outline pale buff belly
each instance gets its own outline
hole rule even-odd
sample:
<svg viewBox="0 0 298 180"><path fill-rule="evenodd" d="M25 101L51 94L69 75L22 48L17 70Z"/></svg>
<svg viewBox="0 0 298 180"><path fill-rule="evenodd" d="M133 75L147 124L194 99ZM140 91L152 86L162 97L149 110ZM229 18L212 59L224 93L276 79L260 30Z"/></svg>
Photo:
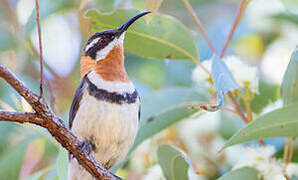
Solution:
<svg viewBox="0 0 298 180"><path fill-rule="evenodd" d="M73 133L82 141L88 141L94 143L95 147L94 151L91 152L97 160L102 164L108 166L112 166L121 162L125 157L133 143L138 130L138 122L139 100L131 104L112 104L108 102L99 101L85 93L80 104L80 107L73 122L72 129ZM76 179L88 180L93 178L80 166L79 166L76 160L72 158L69 168L69 179L75 180Z"/></svg>

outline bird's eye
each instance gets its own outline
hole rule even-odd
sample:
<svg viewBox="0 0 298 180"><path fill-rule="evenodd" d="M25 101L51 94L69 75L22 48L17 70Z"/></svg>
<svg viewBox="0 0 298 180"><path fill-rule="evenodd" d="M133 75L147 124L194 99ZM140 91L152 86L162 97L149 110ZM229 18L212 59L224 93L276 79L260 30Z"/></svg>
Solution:
<svg viewBox="0 0 298 180"><path fill-rule="evenodd" d="M107 44L108 40L107 42L107 39L103 38L101 39L99 39L99 41L100 45L104 45Z"/></svg>

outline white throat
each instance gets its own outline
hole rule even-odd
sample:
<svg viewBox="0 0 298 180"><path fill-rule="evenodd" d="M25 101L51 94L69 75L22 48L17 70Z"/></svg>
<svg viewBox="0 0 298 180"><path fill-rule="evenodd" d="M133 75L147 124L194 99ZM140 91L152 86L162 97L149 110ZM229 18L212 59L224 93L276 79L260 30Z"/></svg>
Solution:
<svg viewBox="0 0 298 180"><path fill-rule="evenodd" d="M128 82L112 81L106 81L102 79L100 75L98 75L95 71L91 71L88 75L89 80L95 85L99 88L104 89L110 92L125 93L133 93L135 90L135 88L132 82Z"/></svg>

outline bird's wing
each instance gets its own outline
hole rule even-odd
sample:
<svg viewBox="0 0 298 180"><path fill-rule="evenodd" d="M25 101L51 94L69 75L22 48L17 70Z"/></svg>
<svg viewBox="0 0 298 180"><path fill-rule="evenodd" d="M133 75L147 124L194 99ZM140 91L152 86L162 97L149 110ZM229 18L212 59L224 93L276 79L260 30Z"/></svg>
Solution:
<svg viewBox="0 0 298 180"><path fill-rule="evenodd" d="M69 127L71 130L73 122L73 121L75 117L79 107L81 99L82 99L84 87L84 79L85 79L84 77L81 81L79 86L75 93L74 98L71 105L69 113Z"/></svg>

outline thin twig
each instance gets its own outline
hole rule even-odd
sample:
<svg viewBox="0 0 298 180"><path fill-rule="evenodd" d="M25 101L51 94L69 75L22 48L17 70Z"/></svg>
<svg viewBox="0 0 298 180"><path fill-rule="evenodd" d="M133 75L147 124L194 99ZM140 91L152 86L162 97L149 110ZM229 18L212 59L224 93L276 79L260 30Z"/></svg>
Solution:
<svg viewBox="0 0 298 180"><path fill-rule="evenodd" d="M107 170L85 149L82 150L81 146L82 142L64 125L63 121L54 114L49 106L38 95L33 92L28 88L8 69L4 65L0 64L0 77L4 79L8 83L30 104L35 111L35 113L26 113L14 112L0 111L0 121L12 121L22 123L27 122L35 124L40 126L46 128L55 139L75 157L78 161L91 175L97 179L110 180L119 180L120 178L114 175Z"/></svg>
<svg viewBox="0 0 298 180"><path fill-rule="evenodd" d="M234 113L237 114L237 112L233 109L232 109L225 107L221 107L221 110Z"/></svg>
<svg viewBox="0 0 298 180"><path fill-rule="evenodd" d="M193 62L203 69L204 73L205 72L210 76L211 76L211 72L205 67L203 66L201 62L197 59L194 59Z"/></svg>
<svg viewBox="0 0 298 180"><path fill-rule="evenodd" d="M238 25L244 13L246 8L249 1L247 0L242 0L238 9L237 14L234 21L232 28L228 36L228 38L224 46L224 47L221 52L220 57L221 59L225 54L226 50L230 42L230 40L231 40Z"/></svg>
<svg viewBox="0 0 298 180"><path fill-rule="evenodd" d="M291 138L289 138L290 143L289 144L289 153L287 161L287 164L289 164L292 160L293 155L294 151L294 140Z"/></svg>
<svg viewBox="0 0 298 180"><path fill-rule="evenodd" d="M39 1L37 0L35 0L36 8L37 17L36 18L38 27L38 31L39 45L39 50L40 54L39 52L40 62L40 98L44 97L43 96L43 58L42 47L41 30L40 23L39 6Z"/></svg>
<svg viewBox="0 0 298 180"><path fill-rule="evenodd" d="M284 161L283 173L284 177L288 180L290 179L286 171L289 163L293 160L292 159L294 151L294 139L292 138L287 138L284 146L283 163Z"/></svg>
<svg viewBox="0 0 298 180"><path fill-rule="evenodd" d="M253 116L250 104L249 100L246 98L245 100L244 98L245 108L246 106L247 119L248 123L252 121L253 117Z"/></svg>
<svg viewBox="0 0 298 180"><path fill-rule="evenodd" d="M215 49L211 43L199 19L195 13L193 9L188 0L183 0L184 3L192 17L197 27L202 34L203 37L209 46L211 50L214 53L212 54L217 54L216 50Z"/></svg>
<svg viewBox="0 0 298 180"><path fill-rule="evenodd" d="M236 17L234 21L233 25L226 42L221 52L220 57L221 59L225 54L225 53L230 41L231 40L238 25L244 13L246 8L249 1L247 0L242 0L238 9ZM245 115L242 109L238 103L234 95L230 90L228 93L228 95L232 101L236 110L239 114L245 123L247 123L249 122L247 117ZM259 141L261 145L264 144L262 140ZM252 120L252 117L251 118Z"/></svg>
<svg viewBox="0 0 298 180"><path fill-rule="evenodd" d="M248 120L241 108L236 99L234 95L230 90L228 93L228 94L233 103L235 109L237 113L238 113L245 123L248 123Z"/></svg>
<svg viewBox="0 0 298 180"><path fill-rule="evenodd" d="M200 22L199 18L198 18L193 10L193 9L188 0L183 0L185 4L192 16L198 28L207 42L211 50L216 54L216 52L208 38L208 37L205 32L203 27ZM234 106L236 113L240 115L240 116L246 124L248 121L248 120L233 94L230 90L228 93L228 94ZM224 56L225 50L228 47L230 39L231 39L233 35L235 30L242 16L236 15L240 17L235 19L240 19L236 21L235 21L232 29L229 35L229 37L222 51L222 56ZM206 68L199 62L194 61L196 64L201 66L204 71ZM240 5L241 13L242 14L244 13L245 7L242 11L242 6L243 0ZM207 70L208 74L211 75L211 73ZM244 0L245 2L246 4L246 0ZM239 15L239 12L238 13Z"/></svg>

